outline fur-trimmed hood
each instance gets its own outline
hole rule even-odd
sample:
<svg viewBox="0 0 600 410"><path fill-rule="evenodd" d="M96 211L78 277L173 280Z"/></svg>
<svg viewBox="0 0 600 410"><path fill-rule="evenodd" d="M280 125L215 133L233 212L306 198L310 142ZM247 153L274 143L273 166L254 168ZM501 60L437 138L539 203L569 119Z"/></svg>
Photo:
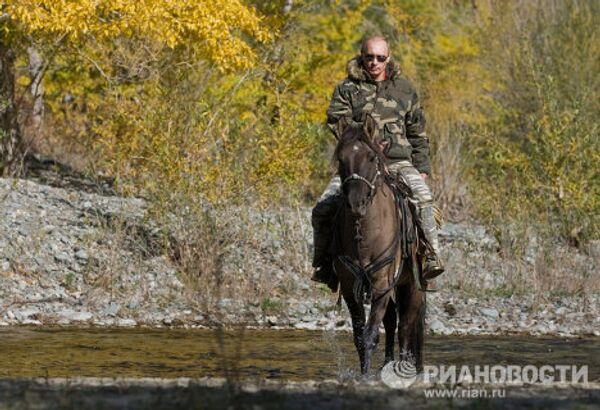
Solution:
<svg viewBox="0 0 600 410"><path fill-rule="evenodd" d="M363 67L362 63L362 59L360 54L349 61L347 65L348 78L359 81L372 81L367 71ZM387 65L386 69L387 75L387 79L393 79L400 74L400 70L398 66L395 62L391 56L390 60Z"/></svg>

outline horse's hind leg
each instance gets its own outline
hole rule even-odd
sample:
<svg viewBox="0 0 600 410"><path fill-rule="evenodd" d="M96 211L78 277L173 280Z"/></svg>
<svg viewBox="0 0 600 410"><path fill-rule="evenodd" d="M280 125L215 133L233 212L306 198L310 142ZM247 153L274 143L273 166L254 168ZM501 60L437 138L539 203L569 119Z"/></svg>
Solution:
<svg viewBox="0 0 600 410"><path fill-rule="evenodd" d="M382 294L376 294L374 291L372 298L371 311L364 332L365 359L362 368L362 372L364 375L368 374L371 363L373 353L377 344L379 332L379 327L384 317L390 296L389 292Z"/></svg>
<svg viewBox="0 0 600 410"><path fill-rule="evenodd" d="M365 322L365 311L362 303L357 303L354 298L352 291L350 291L349 294L343 293L344 298L350 313L352 323L354 342L359 358L360 364L362 369L364 365L365 355L365 349L363 341L363 337Z"/></svg>
<svg viewBox="0 0 600 410"><path fill-rule="evenodd" d="M426 302L425 293L417 289L412 282L410 284L400 287L397 292L398 312L398 326L399 346L401 354L400 360L407 360L412 361L418 371L422 371L423 367L423 355L424 333Z"/></svg>
<svg viewBox="0 0 600 410"><path fill-rule="evenodd" d="M391 301L389 301L387 306L385 315L383 319L385 330L385 354L384 365L389 362L394 360L394 349L395 337L397 322L397 316L395 304Z"/></svg>

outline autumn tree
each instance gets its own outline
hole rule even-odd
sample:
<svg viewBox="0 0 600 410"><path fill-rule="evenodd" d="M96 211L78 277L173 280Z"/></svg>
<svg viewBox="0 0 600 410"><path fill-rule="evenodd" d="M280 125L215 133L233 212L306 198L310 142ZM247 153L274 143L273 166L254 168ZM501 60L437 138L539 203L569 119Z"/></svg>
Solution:
<svg viewBox="0 0 600 410"><path fill-rule="evenodd" d="M251 67L256 59L255 44L268 41L272 34L262 25L262 18L255 11L238 0L184 0L180 1L156 0L140 0L134 2L127 0L6 0L1 3L0 54L0 166L2 175L16 175L22 173L24 149L17 117L17 108L14 95L15 79L14 64L18 54L26 50L27 43L33 39L42 44L56 44L58 39L61 44L82 45L92 41L101 44L108 44L118 38L136 38L161 43L170 48L176 48L184 44L194 44L198 56L217 65L222 72Z"/></svg>

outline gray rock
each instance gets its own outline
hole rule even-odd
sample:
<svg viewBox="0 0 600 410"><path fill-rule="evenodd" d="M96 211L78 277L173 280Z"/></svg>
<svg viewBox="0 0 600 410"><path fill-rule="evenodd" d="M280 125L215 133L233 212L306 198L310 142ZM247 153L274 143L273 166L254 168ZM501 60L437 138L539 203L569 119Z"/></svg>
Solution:
<svg viewBox="0 0 600 410"><path fill-rule="evenodd" d="M490 318L497 319L499 316L499 311L494 308L481 308L480 311L483 315Z"/></svg>
<svg viewBox="0 0 600 410"><path fill-rule="evenodd" d="M16 319L20 322L22 322L26 320L35 315L39 314L40 310L37 308L24 308L26 309L16 310L14 311L14 315Z"/></svg>
<svg viewBox="0 0 600 410"><path fill-rule="evenodd" d="M120 304L111 302L107 307L102 310L100 314L103 316L108 316L115 317L121 309L121 305Z"/></svg>
<svg viewBox="0 0 600 410"><path fill-rule="evenodd" d="M77 259L84 260L84 261L88 259L88 255L86 251L82 249L79 249L75 254L75 256Z"/></svg>
<svg viewBox="0 0 600 410"><path fill-rule="evenodd" d="M42 322L38 320L32 319L26 319L22 321L23 326L24 325L32 325L37 326L42 325Z"/></svg>
<svg viewBox="0 0 600 410"><path fill-rule="evenodd" d="M140 302L138 298L134 298L128 303L127 307L134 310L138 308L140 306Z"/></svg>
<svg viewBox="0 0 600 410"><path fill-rule="evenodd" d="M310 322L303 322L295 323L294 326L296 329L309 330L318 330L317 321L312 321Z"/></svg>
<svg viewBox="0 0 600 410"><path fill-rule="evenodd" d="M62 252L59 252L54 255L54 258L57 262L66 263L71 261L71 259L66 253Z"/></svg>
<svg viewBox="0 0 600 410"><path fill-rule="evenodd" d="M29 236L31 233L28 228L20 227L17 229L17 233L21 235L22 236Z"/></svg>
<svg viewBox="0 0 600 410"><path fill-rule="evenodd" d="M442 333L446 330L446 326L438 319L437 318L432 320L429 324L429 329L434 333L438 333L436 334Z"/></svg>
<svg viewBox="0 0 600 410"><path fill-rule="evenodd" d="M227 307L232 306L234 302L233 299L228 298L224 298L220 300L219 299L218 305L221 307Z"/></svg>
<svg viewBox="0 0 600 410"><path fill-rule="evenodd" d="M126 319L119 319L116 321L116 325L122 327L133 327L137 325L137 324L136 320L124 318Z"/></svg>
<svg viewBox="0 0 600 410"><path fill-rule="evenodd" d="M80 311L64 310L66 311L59 312L59 314L63 320L65 320L69 322L84 322L90 320L93 316L93 314L89 312L85 311Z"/></svg>
<svg viewBox="0 0 600 410"><path fill-rule="evenodd" d="M303 303L299 303L297 306L296 310L299 315L305 315L307 312L308 314L308 309L306 305Z"/></svg>

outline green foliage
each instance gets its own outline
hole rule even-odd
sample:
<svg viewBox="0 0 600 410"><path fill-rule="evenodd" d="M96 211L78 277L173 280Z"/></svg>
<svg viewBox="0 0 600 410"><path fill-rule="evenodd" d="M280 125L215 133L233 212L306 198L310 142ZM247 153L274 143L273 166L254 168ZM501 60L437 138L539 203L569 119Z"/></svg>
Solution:
<svg viewBox="0 0 600 410"><path fill-rule="evenodd" d="M600 175L598 166L600 159L600 126L598 120L600 94L597 78L597 70L600 65L600 10L596 4L588 2L553 2L548 5L503 5L494 10L494 16L483 29L491 31L487 40L485 60L496 73L497 83L492 91L497 94L489 108L490 118L474 137L469 146L475 154L471 174L473 178L472 189L482 215L488 220L502 223L507 217L540 227L552 234L579 241L583 238L596 237L600 234Z"/></svg>
<svg viewBox="0 0 600 410"><path fill-rule="evenodd" d="M261 309L264 314L269 314L276 313L280 312L282 308L282 304L281 303L278 299L273 299L268 297L264 297L266 298L263 298L260 305Z"/></svg>

